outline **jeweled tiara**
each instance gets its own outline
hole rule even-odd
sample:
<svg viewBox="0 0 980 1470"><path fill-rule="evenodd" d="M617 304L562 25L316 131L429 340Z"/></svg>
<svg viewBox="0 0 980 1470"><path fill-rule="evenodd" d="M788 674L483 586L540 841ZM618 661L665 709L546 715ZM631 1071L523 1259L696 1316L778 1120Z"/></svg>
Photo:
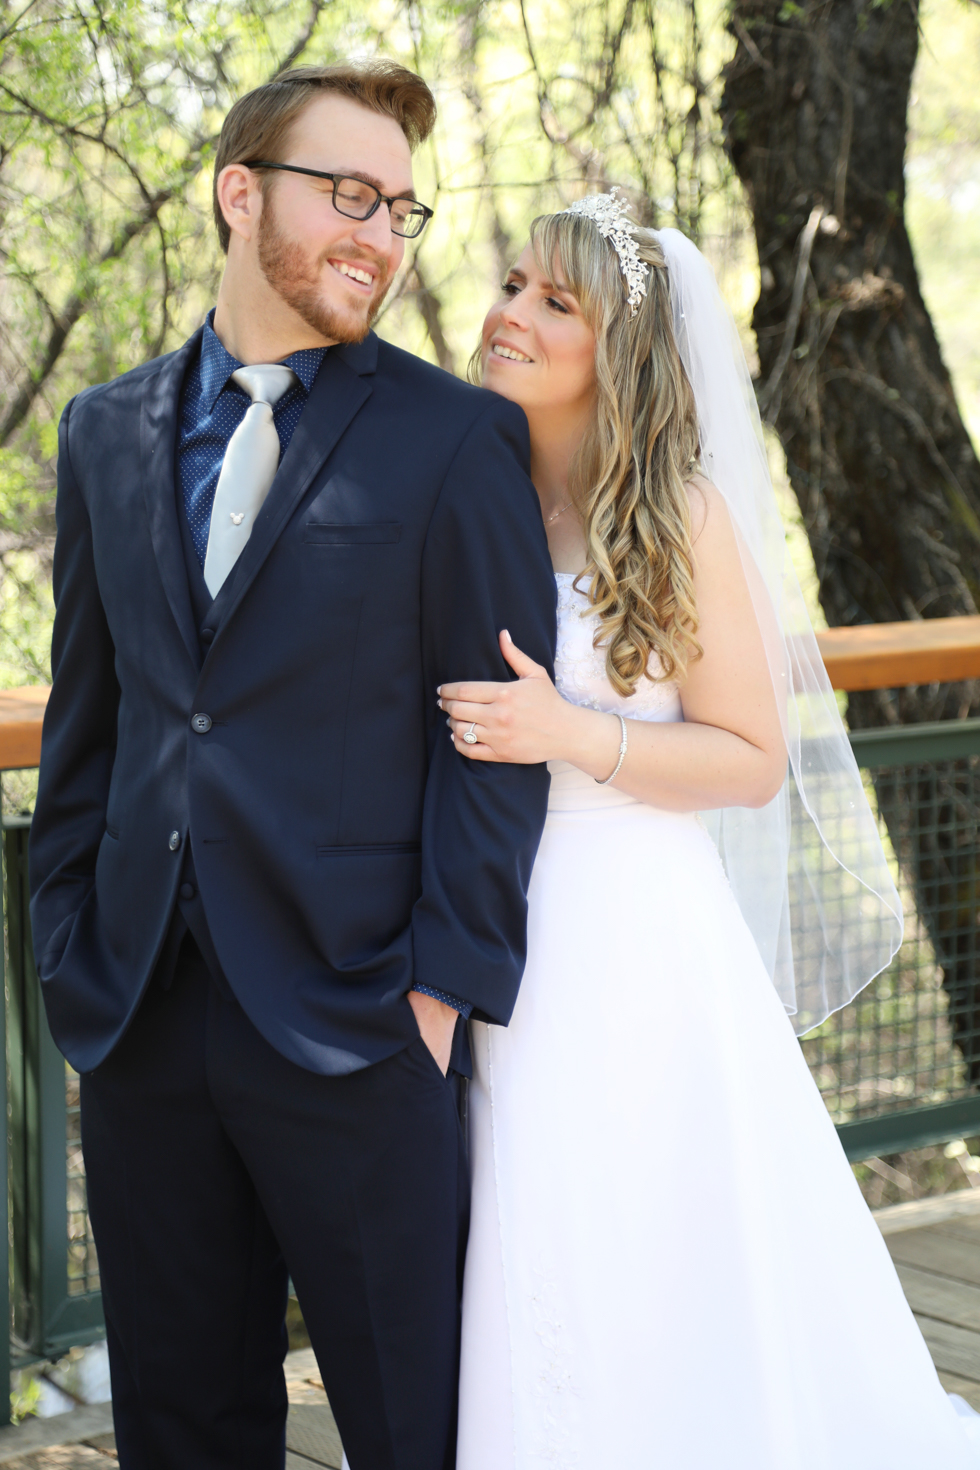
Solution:
<svg viewBox="0 0 980 1470"><path fill-rule="evenodd" d="M617 254L621 270L627 284L630 318L635 317L642 297L646 295L649 267L640 260L633 236L638 227L629 217L630 204L614 197L622 191L615 187L609 193L588 195L573 203L563 212L588 218L595 224L601 235L611 243Z"/></svg>

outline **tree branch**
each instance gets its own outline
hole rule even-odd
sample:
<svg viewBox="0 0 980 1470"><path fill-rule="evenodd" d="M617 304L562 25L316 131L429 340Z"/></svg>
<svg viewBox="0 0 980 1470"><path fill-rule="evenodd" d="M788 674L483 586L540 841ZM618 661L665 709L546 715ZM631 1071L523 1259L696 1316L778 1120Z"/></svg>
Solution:
<svg viewBox="0 0 980 1470"><path fill-rule="evenodd" d="M825 212L823 206L815 206L800 236L796 273L781 348L768 381L759 395L760 409L770 427L775 419L777 393L792 351L801 315L804 292L816 232Z"/></svg>
<svg viewBox="0 0 980 1470"><path fill-rule="evenodd" d="M733 32L748 52L754 62L765 71L772 73L773 69L772 63L763 56L754 40L741 19L738 15L734 15L731 20L731 25Z"/></svg>
<svg viewBox="0 0 980 1470"><path fill-rule="evenodd" d="M86 284L72 294L62 309L53 317L52 326L38 368L25 379L0 424L0 448L4 447L24 421L59 359L72 329L89 307L93 288ZM201 171L206 150L217 141L216 135L193 142L173 184L150 195L144 190L145 200L142 208L119 227L110 243L98 258L97 265L102 266L121 257L131 242L158 224L161 209ZM273 75L295 63L309 44L321 14L330 0L311 0L307 20L289 50L276 67ZM101 144L130 166L117 149L105 141L48 117L24 99L14 96L16 100L49 125L70 135ZM0 88L15 96L4 83ZM142 189L142 182L130 167Z"/></svg>
<svg viewBox="0 0 980 1470"><path fill-rule="evenodd" d="M147 355L147 360L151 360L159 356L163 349L170 320L169 305L171 286L167 237L159 216L154 221L160 243L161 257L161 319L158 333Z"/></svg>
<svg viewBox="0 0 980 1470"><path fill-rule="evenodd" d="M286 70L295 65L311 41L321 14L332 0L311 0L310 8L306 24L298 34L290 49L282 59L276 69L276 73Z"/></svg>
<svg viewBox="0 0 980 1470"><path fill-rule="evenodd" d="M0 425L0 449L5 445L24 420L61 354L71 330L88 308L92 292L91 286L84 286L73 294L62 309L55 316L39 368L25 380ZM158 191L142 209L119 228L110 243L98 258L97 265L101 266L121 257L130 243L156 223L160 211L181 187L180 181L170 187ZM199 171L204 164L200 153L196 159L191 156L184 171L184 184Z"/></svg>
<svg viewBox="0 0 980 1470"><path fill-rule="evenodd" d="M599 113L609 106L617 80L617 64L623 43L631 27L636 0L626 0L620 25L616 33L610 39L607 33L606 44L607 52L604 78L598 91L594 93L592 105L586 118L575 131L579 135L594 125Z"/></svg>
<svg viewBox="0 0 980 1470"><path fill-rule="evenodd" d="M102 135L90 133L83 129L47 114L28 99L0 80L0 90L26 110L27 114L42 122L64 136L82 140L100 146L117 159L124 166L134 179L145 203L149 202L150 194L135 167L117 146L112 143Z"/></svg>
<svg viewBox="0 0 980 1470"><path fill-rule="evenodd" d="M28 0L28 2L13 20L9 26L0 33L0 45L4 42L15 32L21 21L39 0Z"/></svg>
<svg viewBox="0 0 980 1470"><path fill-rule="evenodd" d="M417 283L412 293L430 339L435 350L440 367L455 375L456 367L454 355L447 341L442 324L442 303L429 286L424 276L417 257L413 264L413 272Z"/></svg>

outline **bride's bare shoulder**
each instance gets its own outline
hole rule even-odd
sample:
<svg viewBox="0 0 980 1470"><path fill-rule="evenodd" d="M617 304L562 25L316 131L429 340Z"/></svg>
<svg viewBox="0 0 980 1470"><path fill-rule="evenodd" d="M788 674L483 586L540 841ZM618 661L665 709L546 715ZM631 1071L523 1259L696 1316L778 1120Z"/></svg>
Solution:
<svg viewBox="0 0 980 1470"><path fill-rule="evenodd" d="M685 488L688 494L691 516L691 533L692 545L697 542L708 525L716 526L720 519L724 525L728 525L728 512L724 497L720 491L713 483L700 473L694 473L685 483Z"/></svg>

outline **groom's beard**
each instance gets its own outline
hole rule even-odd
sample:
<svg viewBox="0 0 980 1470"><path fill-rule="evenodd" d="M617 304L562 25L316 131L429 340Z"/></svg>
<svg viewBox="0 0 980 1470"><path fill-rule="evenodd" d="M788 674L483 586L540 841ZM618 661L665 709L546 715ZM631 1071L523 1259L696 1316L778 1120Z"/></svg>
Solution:
<svg viewBox="0 0 980 1470"><path fill-rule="evenodd" d="M387 262L377 256L370 257L370 263L378 268L377 293L360 311L354 306L344 310L323 300L323 274L332 259L348 260L354 263L367 257L343 248L326 251L313 262L299 243L285 238L271 205L271 198L267 198L260 218L258 238L258 261L265 278L276 293L317 333L331 341L341 343L357 343L366 336L382 304L389 287Z"/></svg>

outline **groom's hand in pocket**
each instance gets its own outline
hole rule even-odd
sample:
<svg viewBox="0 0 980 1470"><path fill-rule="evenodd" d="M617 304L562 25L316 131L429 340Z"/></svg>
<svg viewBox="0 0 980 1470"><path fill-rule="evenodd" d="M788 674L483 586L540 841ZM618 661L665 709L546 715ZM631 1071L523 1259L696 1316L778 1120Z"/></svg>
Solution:
<svg viewBox="0 0 980 1470"><path fill-rule="evenodd" d="M444 1076L448 1071L455 1028L458 1018L458 1011L433 997L413 990L408 992L408 1000L412 1007L422 1037Z"/></svg>

